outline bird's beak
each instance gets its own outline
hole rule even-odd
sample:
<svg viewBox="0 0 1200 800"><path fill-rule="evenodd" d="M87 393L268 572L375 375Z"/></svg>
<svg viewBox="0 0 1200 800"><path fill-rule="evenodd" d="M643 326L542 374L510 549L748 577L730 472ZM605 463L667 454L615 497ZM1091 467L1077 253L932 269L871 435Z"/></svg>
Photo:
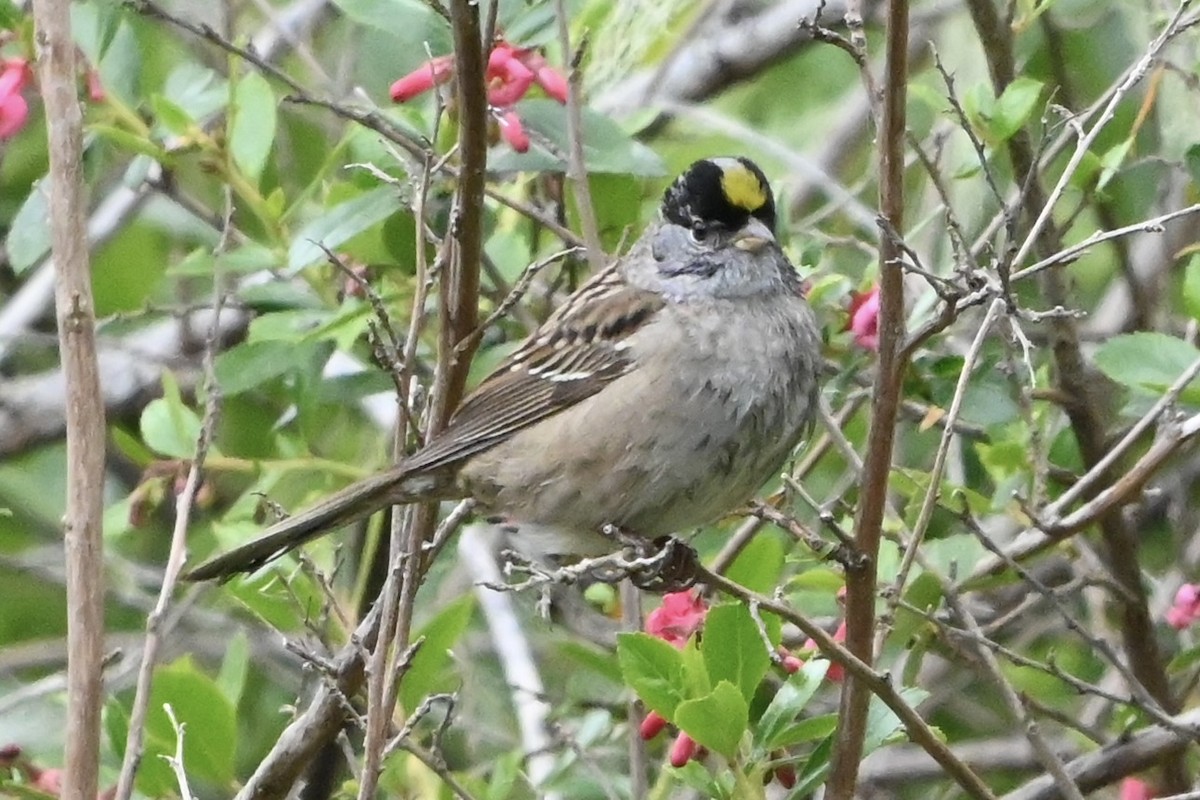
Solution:
<svg viewBox="0 0 1200 800"><path fill-rule="evenodd" d="M769 244L775 241L774 235L766 225L756 218L751 218L738 234L732 241L733 247L753 254L757 253Z"/></svg>

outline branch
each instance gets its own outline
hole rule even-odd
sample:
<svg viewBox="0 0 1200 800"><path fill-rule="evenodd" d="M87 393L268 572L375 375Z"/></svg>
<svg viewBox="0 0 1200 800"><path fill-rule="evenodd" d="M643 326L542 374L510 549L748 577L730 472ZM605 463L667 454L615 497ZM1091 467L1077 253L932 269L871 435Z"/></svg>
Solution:
<svg viewBox="0 0 1200 800"><path fill-rule="evenodd" d="M903 256L896 237L884 235L880 240L880 340L877 369L855 535L856 548L866 567L846 572L846 646L868 665L874 662L875 607L877 580L877 562L891 468L893 446L905 365L904 276L898 266ZM885 82L880 140L880 212L890 230L903 230L903 186L908 60L908 0L892 0L888 7ZM831 770L826 784L830 800L850 800L855 794L859 764L862 758L871 688L851 674L842 688Z"/></svg>
<svg viewBox="0 0 1200 800"><path fill-rule="evenodd" d="M1124 777L1156 765L1165 757L1173 754L1194 740L1176 731L1200 729L1200 709L1194 709L1171 718L1178 728L1174 730L1156 726L1141 731L1091 753L1079 757L1066 764L1066 771L1082 792L1087 793L1115 782ZM1051 776L1042 776L1005 795L1001 800L1058 800L1062 797Z"/></svg>
<svg viewBox="0 0 1200 800"><path fill-rule="evenodd" d="M59 345L66 382L67 408L67 493L64 520L64 538L67 578L67 634L69 651L63 797L90 798L97 794L103 659L104 601L102 524L105 446L105 423L95 344L95 318L85 223L87 215L82 174L82 116L76 93L76 47L70 31L70 4L65 0L35 0L33 7L39 47L39 78L46 111L50 166L50 225L55 268L55 299Z"/></svg>

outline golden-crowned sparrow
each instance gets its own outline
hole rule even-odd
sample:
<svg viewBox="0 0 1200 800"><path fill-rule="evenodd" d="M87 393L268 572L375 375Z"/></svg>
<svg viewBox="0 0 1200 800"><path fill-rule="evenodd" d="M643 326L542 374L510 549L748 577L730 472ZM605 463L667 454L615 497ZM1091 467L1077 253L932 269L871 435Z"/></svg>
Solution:
<svg viewBox="0 0 1200 800"><path fill-rule="evenodd" d="M421 450L389 469L357 482L311 508L273 525L262 537L198 566L187 577L203 580L251 570L318 535L396 503L469 495L516 528L516 548L528 556L601 554L618 550L611 527L652 539L707 523L745 502L782 465L812 423L817 401L821 341L798 277L774 238L775 205L763 171L746 158L711 158L696 162L665 191L660 215L625 255L585 284L465 399L447 427Z"/></svg>

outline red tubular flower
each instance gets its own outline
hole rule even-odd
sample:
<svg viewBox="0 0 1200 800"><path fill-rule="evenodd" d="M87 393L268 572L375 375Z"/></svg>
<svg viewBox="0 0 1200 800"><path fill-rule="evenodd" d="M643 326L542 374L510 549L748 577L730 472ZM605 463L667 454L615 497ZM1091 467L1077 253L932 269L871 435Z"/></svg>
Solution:
<svg viewBox="0 0 1200 800"><path fill-rule="evenodd" d="M779 664L786 673L790 674L794 674L803 668L804 661L781 645L776 649L779 656Z"/></svg>
<svg viewBox="0 0 1200 800"><path fill-rule="evenodd" d="M486 72L489 105L499 108L508 108L524 97L534 82L535 75L516 55L517 51L509 45L500 42L491 52Z"/></svg>
<svg viewBox="0 0 1200 800"><path fill-rule="evenodd" d="M548 65L545 58L534 50L529 49L515 50L515 56L526 67L534 73L534 81L545 91L548 96L562 104L566 104L568 97L568 85L566 77L556 69Z"/></svg>
<svg viewBox="0 0 1200 800"><path fill-rule="evenodd" d="M106 98L106 93L99 74L98 70L93 68L86 71L85 76L89 100L95 103L102 103Z"/></svg>
<svg viewBox="0 0 1200 800"><path fill-rule="evenodd" d="M643 720L639 728L639 735L644 741L648 741L654 738L665 729L668 721L655 711L650 711Z"/></svg>
<svg viewBox="0 0 1200 800"><path fill-rule="evenodd" d="M866 349L877 350L879 342L878 327L878 321L880 309L880 291L878 284L866 293L852 292L846 329L852 332L856 344Z"/></svg>
<svg viewBox="0 0 1200 800"><path fill-rule="evenodd" d="M28 119L28 105L21 93L32 76L26 60L22 58L4 60L0 73L0 139L7 139L16 135L25 125Z"/></svg>
<svg viewBox="0 0 1200 800"><path fill-rule="evenodd" d="M520 118L515 111L509 110L501 115L499 119L500 134L516 152L523 153L527 152L530 146L530 139L524 128Z"/></svg>
<svg viewBox="0 0 1200 800"><path fill-rule="evenodd" d="M676 768L682 767L696 755L698 749L697 744L691 737L684 733L680 733L675 740L671 748L669 755L669 763Z"/></svg>
<svg viewBox="0 0 1200 800"><path fill-rule="evenodd" d="M784 788L789 790L795 787L798 777L796 769L794 765L790 764L781 764L774 769L774 779Z"/></svg>
<svg viewBox="0 0 1200 800"><path fill-rule="evenodd" d="M1144 781L1138 778L1132 777L1127 777L1120 783L1119 796L1120 800L1153 800L1157 795L1154 789Z"/></svg>
<svg viewBox="0 0 1200 800"><path fill-rule="evenodd" d="M1166 622L1178 630L1182 630L1188 627L1200 617L1200 586L1193 584L1183 584L1176 593L1172 606L1166 613Z"/></svg>
<svg viewBox="0 0 1200 800"><path fill-rule="evenodd" d="M671 644L678 648L682 648L693 633L702 625L708 609L698 592L692 590L666 594L660 607L649 614L646 620L644 628L646 632Z"/></svg>
<svg viewBox="0 0 1200 800"><path fill-rule="evenodd" d="M454 60L452 55L438 57L426 62L412 72L395 81L390 88L391 98L396 102L404 102L433 89L436 86L446 83L453 76L454 68Z"/></svg>
<svg viewBox="0 0 1200 800"><path fill-rule="evenodd" d="M843 665L832 661L826 673L826 678L831 681L836 682L841 682L844 678L845 671ZM846 635L846 622L843 620L833 635L833 640L840 643L844 642ZM805 644L803 649L817 649L816 642L812 639L808 639Z"/></svg>
<svg viewBox="0 0 1200 800"><path fill-rule="evenodd" d="M501 137L517 152L528 152L530 140L520 119L512 107L525 96L535 83L543 89L547 95L561 103L567 100L567 81L563 74L548 65L544 57L532 49L523 49L499 40L490 52L485 76L488 102L495 111ZM449 81L454 75L454 56L446 55L429 60L412 72L395 81L389 89L394 102L405 102Z"/></svg>

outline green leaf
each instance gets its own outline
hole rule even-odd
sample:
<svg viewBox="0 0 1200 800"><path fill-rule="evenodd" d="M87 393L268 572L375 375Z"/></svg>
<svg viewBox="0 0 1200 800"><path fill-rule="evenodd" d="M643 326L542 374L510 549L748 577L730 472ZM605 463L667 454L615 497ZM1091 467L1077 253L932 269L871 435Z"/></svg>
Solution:
<svg viewBox="0 0 1200 800"><path fill-rule="evenodd" d="M773 749L787 748L797 745L822 739L833 733L837 727L837 713L830 713L801 720L784 728L771 740Z"/></svg>
<svg viewBox="0 0 1200 800"><path fill-rule="evenodd" d="M800 772L797 783L788 797L807 797L823 780L829 769L832 752L832 737L828 737L815 747L804 767Z"/></svg>
<svg viewBox="0 0 1200 800"><path fill-rule="evenodd" d="M161 97L170 99L171 106L191 120L202 120L226 107L229 95L226 81L214 71L191 61L184 61L174 68L166 80Z"/></svg>
<svg viewBox="0 0 1200 800"><path fill-rule="evenodd" d="M1019 77L1007 86L993 109L992 132L1002 141L1008 139L1025 125L1037 106L1043 87L1042 82L1026 77Z"/></svg>
<svg viewBox="0 0 1200 800"><path fill-rule="evenodd" d="M299 574L285 587L273 570L269 569L258 574L238 578L227 583L224 590L243 604L245 608L271 628L283 632L301 630L306 615L317 613L323 604L310 580ZM247 540L262 532L260 526L240 525L236 528L246 531L242 540ZM288 569L286 565L275 569Z"/></svg>
<svg viewBox="0 0 1200 800"><path fill-rule="evenodd" d="M335 4L347 17L360 24L374 28L397 37L397 52L413 55L413 66L428 59L428 52L435 56L450 52L452 39L448 23L433 11L428 4L419 0L335 0Z"/></svg>
<svg viewBox="0 0 1200 800"><path fill-rule="evenodd" d="M1094 190L1099 192L1111 181L1125 161L1134 142L1134 138L1132 136L1108 149L1100 159L1102 170Z"/></svg>
<svg viewBox="0 0 1200 800"><path fill-rule="evenodd" d="M0 0L0 28L10 30L14 30L18 28L23 19L23 14L19 8L10 0Z"/></svg>
<svg viewBox="0 0 1200 800"><path fill-rule="evenodd" d="M279 377L308 362L313 346L302 346L283 340L265 340L241 343L219 355L215 363L217 380L225 396L234 396Z"/></svg>
<svg viewBox="0 0 1200 800"><path fill-rule="evenodd" d="M646 177L658 177L666 173L665 164L655 152L635 140L607 116L586 108L583 112L583 144L585 167L591 173L620 173ZM537 98L521 101L515 108L527 129L550 141L559 153L569 152L565 107L553 100ZM489 168L496 171L565 171L565 162L556 155L534 145L527 153L519 154L507 148L499 148L489 160Z"/></svg>
<svg viewBox="0 0 1200 800"><path fill-rule="evenodd" d="M145 155L156 160L161 160L164 156L163 148L155 142L138 135L122 129L100 123L90 123L88 127L88 131L109 142L119 149L131 153Z"/></svg>
<svg viewBox="0 0 1200 800"><path fill-rule="evenodd" d="M428 622L417 635L425 640L402 679L400 696L404 709L415 709L425 697L435 692L448 690L462 681L454 670L451 650L468 625L475 607L474 595L468 594L449 605Z"/></svg>
<svg viewBox="0 0 1200 800"><path fill-rule="evenodd" d="M769 593L777 586L785 563L785 548L780 536L760 534L752 538L733 563L727 573L729 579L758 593Z"/></svg>
<svg viewBox="0 0 1200 800"><path fill-rule="evenodd" d="M684 683L683 655L668 643L645 633L637 632L619 634L617 646L618 660L624 682L631 687L648 707L668 719L673 719L677 706L687 699L682 690Z"/></svg>
<svg viewBox="0 0 1200 800"><path fill-rule="evenodd" d="M736 757L738 746L748 726L748 705L738 688L728 681L720 681L708 696L681 702L676 709L673 721L698 743L732 760Z"/></svg>
<svg viewBox="0 0 1200 800"><path fill-rule="evenodd" d="M149 99L151 109L156 120L167 132L179 136L184 136L190 134L196 125L196 121L186 110L163 95L152 95Z"/></svg>
<svg viewBox="0 0 1200 800"><path fill-rule="evenodd" d="M275 138L277 115L277 101L269 83L257 72L248 72L236 83L231 104L228 136L230 150L235 164L252 182L257 183L267 162Z"/></svg>
<svg viewBox="0 0 1200 800"><path fill-rule="evenodd" d="M769 752L779 747L778 740L790 728L821 686L830 663L825 659L811 659L798 671L789 677L764 711L755 728L755 739L760 751Z"/></svg>
<svg viewBox="0 0 1200 800"><path fill-rule="evenodd" d="M151 401L142 412L140 426L144 443L159 454L170 458L189 459L193 457L201 426L201 418L183 403L178 387L168 373L163 373L164 396Z"/></svg>
<svg viewBox="0 0 1200 800"><path fill-rule="evenodd" d="M49 253L50 245L49 214L47 190L43 188L43 182L39 181L32 186L29 194L13 219L6 238L6 245L9 262L14 272L19 276L38 263Z"/></svg>
<svg viewBox="0 0 1200 800"><path fill-rule="evenodd" d="M1200 321L1200 254L1195 254L1189 260L1184 270L1182 293L1182 298L1184 309L1193 320Z"/></svg>
<svg viewBox="0 0 1200 800"><path fill-rule="evenodd" d="M513 790L523 765L523 754L519 752L511 752L491 761L491 773L484 796L485 800L505 800L512 796Z"/></svg>
<svg viewBox="0 0 1200 800"><path fill-rule="evenodd" d="M226 649L217 680L217 684L226 698L236 705L241 696L247 678L249 663L249 643L245 632L240 628L230 641Z"/></svg>
<svg viewBox="0 0 1200 800"><path fill-rule="evenodd" d="M1191 177L1192 182L1195 187L1200 188L1200 143L1191 145L1186 151L1184 159L1186 167Z"/></svg>
<svg viewBox="0 0 1200 800"><path fill-rule="evenodd" d="M402 207L395 189L388 185L370 190L328 210L312 221L295 238L289 252L287 274L293 274L316 262L325 260L326 256L318 243L333 251L352 238L385 219Z"/></svg>
<svg viewBox="0 0 1200 800"><path fill-rule="evenodd" d="M188 774L218 784L228 784L233 780L237 745L237 725L234 705L222 692L218 685L186 657L155 671L147 722L147 753L142 762L144 766L153 760L162 763L159 755L175 753L176 733L163 707L170 704L179 723L185 727L183 755Z"/></svg>
<svg viewBox="0 0 1200 800"><path fill-rule="evenodd" d="M684 785L699 793L700 797L713 798L719 800L728 797L728 793L713 774L700 762L693 759L685 763L682 767L672 768L672 775Z"/></svg>
<svg viewBox="0 0 1200 800"><path fill-rule="evenodd" d="M113 751L119 758L123 758L128 734L129 720L129 710L113 696L109 696L104 706L103 721L106 736Z"/></svg>
<svg viewBox="0 0 1200 800"><path fill-rule="evenodd" d="M962 96L962 103L967 116L972 125L990 145L995 146L1007 140L1025 125L1037 105L1043 86L1042 82L1026 77L1019 77L1009 85L998 100L994 98L989 87L982 82L972 85Z"/></svg>
<svg viewBox="0 0 1200 800"><path fill-rule="evenodd" d="M1200 358L1200 350L1179 338L1156 332L1140 332L1115 337L1104 343L1094 355L1096 366L1112 380L1131 388L1159 393L1165 391L1193 363ZM1200 403L1200 393L1193 382L1182 398L1193 404Z"/></svg>
<svg viewBox="0 0 1200 800"><path fill-rule="evenodd" d="M700 645L709 679L713 683L727 681L738 689L744 699L751 700L771 663L766 644L746 606L740 603L728 603L711 608L706 617Z"/></svg>
<svg viewBox="0 0 1200 800"><path fill-rule="evenodd" d="M877 697L873 697L869 707L864 744L863 756L868 755L886 742L902 728L900 721L893 710ZM900 695L910 707L916 706L928 696L929 692L913 687L902 689Z"/></svg>

